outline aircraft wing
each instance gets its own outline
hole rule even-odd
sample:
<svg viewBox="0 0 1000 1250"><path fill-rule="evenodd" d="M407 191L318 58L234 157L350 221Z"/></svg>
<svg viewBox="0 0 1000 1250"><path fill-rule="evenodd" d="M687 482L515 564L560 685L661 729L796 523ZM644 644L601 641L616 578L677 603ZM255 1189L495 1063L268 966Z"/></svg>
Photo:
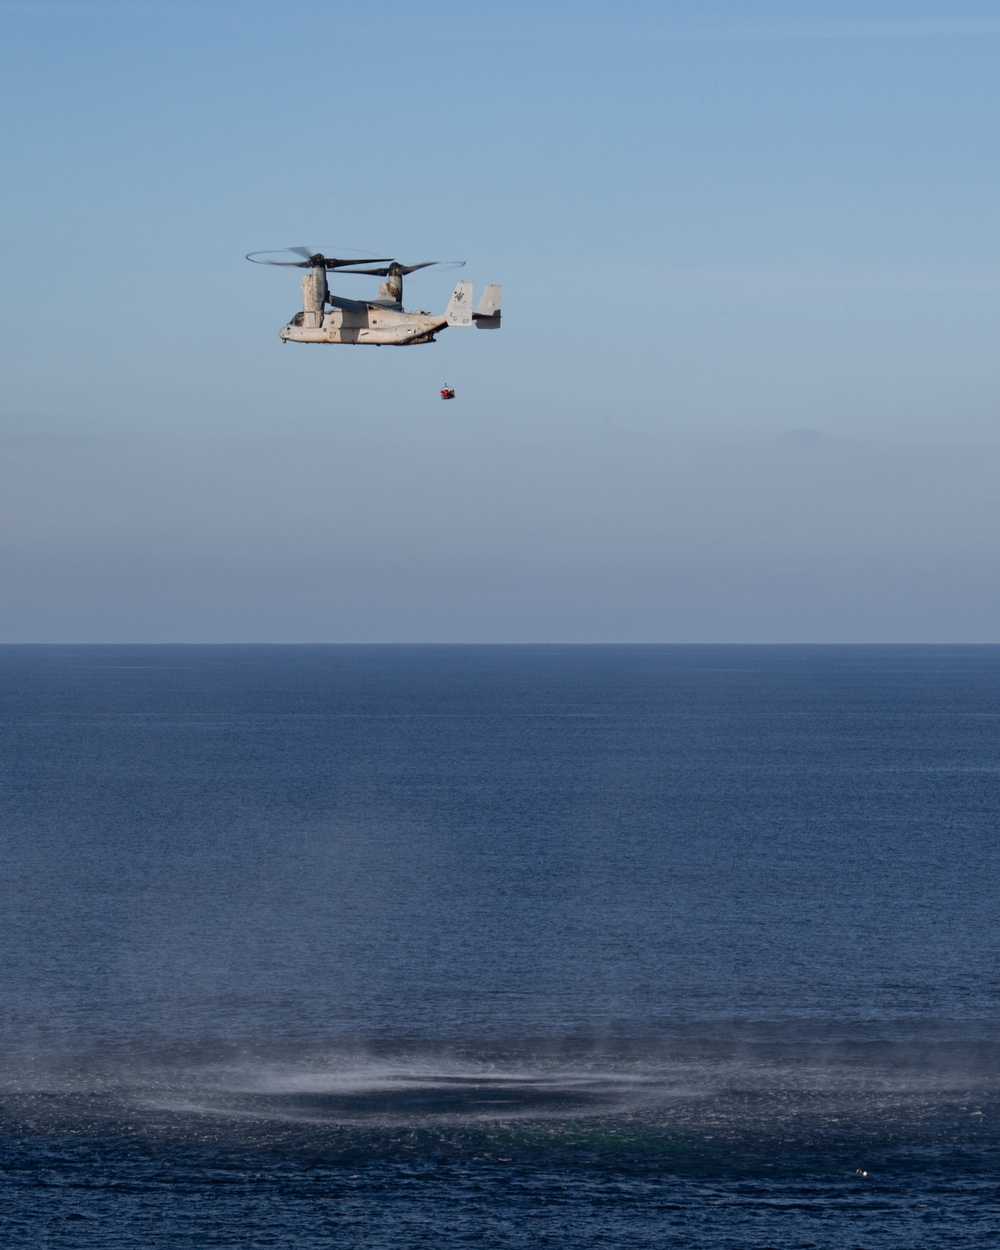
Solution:
<svg viewBox="0 0 1000 1250"><path fill-rule="evenodd" d="M325 301L332 307L347 311L358 312L363 312L369 307L368 302L352 300L330 294L328 294Z"/></svg>

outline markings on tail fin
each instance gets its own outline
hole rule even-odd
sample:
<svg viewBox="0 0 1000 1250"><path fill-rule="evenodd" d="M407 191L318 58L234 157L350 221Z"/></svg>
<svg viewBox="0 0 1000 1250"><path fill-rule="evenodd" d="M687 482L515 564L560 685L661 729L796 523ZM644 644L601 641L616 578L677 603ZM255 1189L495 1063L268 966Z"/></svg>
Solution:
<svg viewBox="0 0 1000 1250"><path fill-rule="evenodd" d="M449 325L458 326L469 326L472 322L472 312L471 308L473 288L472 283L468 281L459 281L456 285L445 311L445 317Z"/></svg>

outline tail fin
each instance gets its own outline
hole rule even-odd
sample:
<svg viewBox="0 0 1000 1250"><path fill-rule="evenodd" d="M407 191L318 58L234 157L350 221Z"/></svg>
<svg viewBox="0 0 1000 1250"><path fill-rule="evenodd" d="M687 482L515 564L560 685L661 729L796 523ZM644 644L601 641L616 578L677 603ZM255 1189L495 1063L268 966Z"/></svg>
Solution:
<svg viewBox="0 0 1000 1250"><path fill-rule="evenodd" d="M472 322L472 312L471 305L472 301L473 285L470 281L459 281L456 285L448 304L443 312L449 326L469 326Z"/></svg>
<svg viewBox="0 0 1000 1250"><path fill-rule="evenodd" d="M499 328L501 321L501 299L502 287L497 284L489 284L485 288L473 316L477 328Z"/></svg>

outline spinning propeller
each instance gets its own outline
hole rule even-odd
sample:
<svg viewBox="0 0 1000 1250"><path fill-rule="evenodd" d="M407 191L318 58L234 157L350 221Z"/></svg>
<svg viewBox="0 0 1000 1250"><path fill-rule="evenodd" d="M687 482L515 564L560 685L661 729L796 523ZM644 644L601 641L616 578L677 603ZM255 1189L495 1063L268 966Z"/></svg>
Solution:
<svg viewBox="0 0 1000 1250"><path fill-rule="evenodd" d="M358 257L349 259L324 256L305 247L294 247L275 252L258 252L247 254L246 258L254 263L285 267L314 268L322 267L328 270L339 269L343 267L380 261L391 262L393 258ZM287 253L292 253L305 259L293 261L269 258L282 256Z"/></svg>
<svg viewBox="0 0 1000 1250"><path fill-rule="evenodd" d="M407 266L402 265L393 260L388 267L366 268L351 268L343 272L384 277L401 277L420 269L431 266L435 266L456 268L465 265L464 261L423 262Z"/></svg>
<svg viewBox="0 0 1000 1250"><path fill-rule="evenodd" d="M397 279L417 270L431 266L455 268L463 266L465 261L422 262L407 266L402 265L393 258L357 257L353 259L329 257L304 247L294 247L275 252L258 252L247 254L246 258L254 263L285 267L295 267L307 269L321 267L327 270L339 270L343 272ZM282 256L291 253L303 258L295 261L270 258ZM388 267L360 268L356 266L368 266L374 262L380 263Z"/></svg>

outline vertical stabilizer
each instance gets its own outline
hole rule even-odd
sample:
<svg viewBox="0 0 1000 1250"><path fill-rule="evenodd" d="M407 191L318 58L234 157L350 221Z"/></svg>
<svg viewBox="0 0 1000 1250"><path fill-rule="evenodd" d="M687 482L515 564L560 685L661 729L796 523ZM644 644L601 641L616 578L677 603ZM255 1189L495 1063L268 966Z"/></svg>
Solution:
<svg viewBox="0 0 1000 1250"><path fill-rule="evenodd" d="M444 315L449 326L467 326L472 324L472 307L473 285L470 281L459 281L456 285L450 300L445 310Z"/></svg>
<svg viewBox="0 0 1000 1250"><path fill-rule="evenodd" d="M473 316L477 328L499 328L501 320L501 299L502 289L499 284L489 284L485 288Z"/></svg>

